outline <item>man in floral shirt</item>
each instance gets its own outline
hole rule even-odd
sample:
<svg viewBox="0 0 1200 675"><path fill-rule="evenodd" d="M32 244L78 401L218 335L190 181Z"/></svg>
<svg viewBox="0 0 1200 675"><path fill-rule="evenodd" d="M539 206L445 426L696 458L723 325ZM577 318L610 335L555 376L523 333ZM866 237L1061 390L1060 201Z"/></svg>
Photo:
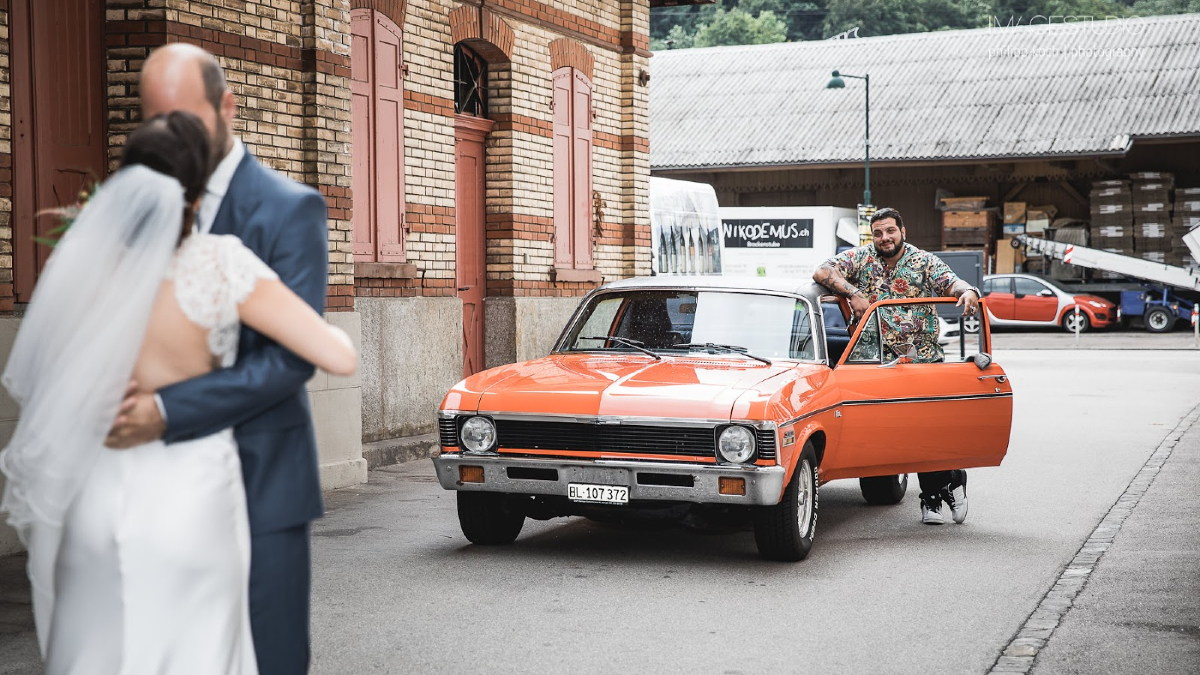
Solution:
<svg viewBox="0 0 1200 675"><path fill-rule="evenodd" d="M978 311L979 291L961 279L938 257L907 243L902 217L896 209L885 208L877 211L871 218L873 243L840 253L821 265L813 276L815 281L848 300L856 318L862 318L872 304L880 300L908 298L956 297L965 316L972 316ZM887 360L907 355L909 345L915 350L914 362L941 362L945 358L938 341L937 316L933 304L881 307L876 320L881 320L882 356L875 345L874 356ZM922 520L928 524L942 524L941 506L943 502L950 507L955 523L963 522L967 514L965 470L920 473ZM868 332L864 330L862 343L874 342Z"/></svg>

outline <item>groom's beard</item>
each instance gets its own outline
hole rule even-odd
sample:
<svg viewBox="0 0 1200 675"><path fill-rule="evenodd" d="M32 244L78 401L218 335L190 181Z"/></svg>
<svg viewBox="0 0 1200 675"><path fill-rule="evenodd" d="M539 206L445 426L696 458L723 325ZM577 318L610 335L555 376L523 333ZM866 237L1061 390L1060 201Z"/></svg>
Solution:
<svg viewBox="0 0 1200 675"><path fill-rule="evenodd" d="M218 116L212 148L212 158L211 167L214 171L218 165L227 153L227 147L230 137L230 130L229 126L224 119Z"/></svg>

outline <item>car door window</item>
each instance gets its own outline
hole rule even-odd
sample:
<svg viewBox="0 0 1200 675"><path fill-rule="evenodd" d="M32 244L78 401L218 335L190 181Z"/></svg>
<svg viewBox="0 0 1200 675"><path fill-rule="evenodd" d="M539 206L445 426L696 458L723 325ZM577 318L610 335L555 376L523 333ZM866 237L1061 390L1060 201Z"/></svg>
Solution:
<svg viewBox="0 0 1200 675"><path fill-rule="evenodd" d="M985 296L994 293L1011 293L1011 278L997 278L995 279L989 279L985 281L982 290Z"/></svg>
<svg viewBox="0 0 1200 675"><path fill-rule="evenodd" d="M989 333L983 329L963 334L961 322L949 323L938 320L938 308L954 307L953 301L929 300L887 304L877 307L869 314L861 331L850 348L845 364L873 364L880 365L891 362L902 356L915 352L914 362L919 364L958 363L971 360L975 354L985 351Z"/></svg>
<svg viewBox="0 0 1200 675"><path fill-rule="evenodd" d="M1042 292L1051 290L1046 285L1036 280L1024 278L1018 278L1014 280L1016 295L1035 296Z"/></svg>

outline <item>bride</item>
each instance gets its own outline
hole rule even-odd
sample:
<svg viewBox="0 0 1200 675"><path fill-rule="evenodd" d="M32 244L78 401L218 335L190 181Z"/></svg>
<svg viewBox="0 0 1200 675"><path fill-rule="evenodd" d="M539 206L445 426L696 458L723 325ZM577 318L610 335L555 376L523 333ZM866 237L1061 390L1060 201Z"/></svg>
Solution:
<svg viewBox="0 0 1200 675"><path fill-rule="evenodd" d="M233 235L188 235L213 162L203 123L189 113L175 112L149 120L129 137L120 170L103 184L56 247L36 287L3 376L3 383L23 410L12 440L0 457L7 483L0 506L26 545L39 641L49 674L255 674L256 668L248 614L249 532L239 457L231 430L168 446L158 441L127 450L110 450L102 446L131 377L140 390L152 391L233 363L242 322L328 372L346 376L355 370L357 357L349 338L314 312Z"/></svg>

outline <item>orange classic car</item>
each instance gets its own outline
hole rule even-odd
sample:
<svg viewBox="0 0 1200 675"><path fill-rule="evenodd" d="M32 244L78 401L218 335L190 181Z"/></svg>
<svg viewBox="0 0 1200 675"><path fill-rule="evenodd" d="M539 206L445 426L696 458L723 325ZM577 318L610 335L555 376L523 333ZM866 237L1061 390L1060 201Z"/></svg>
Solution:
<svg viewBox="0 0 1200 675"><path fill-rule="evenodd" d="M440 455L433 459L441 486L455 491L462 533L475 544L511 544L527 519L579 515L608 520L632 516L710 519L751 525L762 557L795 562L809 554L816 528L821 483L858 478L863 497L872 504L895 504L905 496L909 472L998 465L1006 454L1011 427L1012 389L1004 370L989 356L991 335L984 311L980 330L944 347L937 346L937 307L954 299L890 300L875 304L861 322L844 329L848 308L818 285L793 281L718 277L650 277L613 282L586 295L548 357L486 370L460 381L445 397L439 415ZM892 330L907 320L906 333Z"/></svg>

